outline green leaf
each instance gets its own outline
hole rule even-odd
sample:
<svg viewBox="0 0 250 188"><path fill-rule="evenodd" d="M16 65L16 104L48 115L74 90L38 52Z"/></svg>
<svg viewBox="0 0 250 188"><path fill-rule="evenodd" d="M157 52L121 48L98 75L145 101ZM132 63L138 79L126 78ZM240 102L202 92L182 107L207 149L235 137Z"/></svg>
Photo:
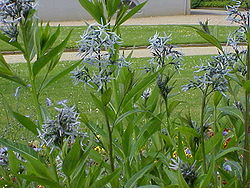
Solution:
<svg viewBox="0 0 250 188"><path fill-rule="evenodd" d="M142 110L136 109L132 110L131 110L127 112L126 112L118 117L115 121L113 125L114 126L118 124L124 119L133 114L141 112L147 112Z"/></svg>
<svg viewBox="0 0 250 188"><path fill-rule="evenodd" d="M50 51L45 55L44 55L38 59L38 60L34 62L32 70L35 77L39 72L40 72L43 67L47 65L50 61L51 60L59 54L62 53L65 48L68 41L71 35L72 31L71 31L62 43L57 46Z"/></svg>
<svg viewBox="0 0 250 188"><path fill-rule="evenodd" d="M10 169L13 174L17 175L20 170L20 162L17 158L13 151L9 150L8 153L8 157L9 165Z"/></svg>
<svg viewBox="0 0 250 188"><path fill-rule="evenodd" d="M131 188L135 186L137 181L145 175L154 165L155 164L150 164L146 166L139 171L135 174L129 179L128 180L124 187L125 188Z"/></svg>
<svg viewBox="0 0 250 188"><path fill-rule="evenodd" d="M184 148L182 139L182 135L181 137L180 133L178 133L178 148L177 152L179 157L180 157L180 159L186 162L188 162L187 158L186 157L186 153L185 155Z"/></svg>
<svg viewBox="0 0 250 188"><path fill-rule="evenodd" d="M232 147L227 149L226 149L221 152L217 155L216 154L215 160L217 160L223 157L229 153L242 150L243 151L247 151L242 148L238 147Z"/></svg>
<svg viewBox="0 0 250 188"><path fill-rule="evenodd" d="M180 187L183 188L189 188L189 186L183 177L183 176L180 171L179 169L178 174L178 182Z"/></svg>
<svg viewBox="0 0 250 188"><path fill-rule="evenodd" d="M27 180L31 182L34 182L42 185L49 186L52 188L52 187L55 188L63 188L60 184L55 181L51 181L53 180L47 178L41 177L34 175L19 175L19 177L20 177Z"/></svg>
<svg viewBox="0 0 250 188"><path fill-rule="evenodd" d="M210 167L208 173L205 178L202 182L199 187L202 188L209 187L211 179L212 179L214 173L215 167L215 160L212 159L211 162Z"/></svg>
<svg viewBox="0 0 250 188"><path fill-rule="evenodd" d="M12 72L10 67L5 60L1 52L0 55L0 69L1 67L0 71L3 67L7 72L8 69L11 73Z"/></svg>
<svg viewBox="0 0 250 188"><path fill-rule="evenodd" d="M146 185L138 187L139 188L162 188L160 186L156 185ZM164 186L164 188L165 188L165 187Z"/></svg>
<svg viewBox="0 0 250 188"><path fill-rule="evenodd" d="M196 132L198 131L190 127L185 126L181 126L180 128L179 126L177 130L181 133L186 136L194 137L198 137L199 139L200 136L198 132Z"/></svg>
<svg viewBox="0 0 250 188"><path fill-rule="evenodd" d="M112 91L110 87L109 89L108 89L103 93L101 97L103 105L105 106L110 102L112 94Z"/></svg>
<svg viewBox="0 0 250 188"><path fill-rule="evenodd" d="M247 92L250 93L250 80L246 80L248 81L245 81L243 85L244 89L246 89Z"/></svg>
<svg viewBox="0 0 250 188"><path fill-rule="evenodd" d="M47 81L45 83L42 87L42 91L44 89L53 83L57 81L63 77L67 74L75 69L81 62L82 61L79 61L77 62L63 71L51 78Z"/></svg>
<svg viewBox="0 0 250 188"><path fill-rule="evenodd" d="M125 156L127 157L132 154L131 150L132 146L135 141L133 139L133 133L136 125L134 124L136 123L130 122L129 122L127 126L125 131L122 136L122 150Z"/></svg>
<svg viewBox="0 0 250 188"><path fill-rule="evenodd" d="M34 159L34 158L27 155L24 155L24 158L28 161L27 164L28 165L33 168L32 169L32 171L28 171L31 170L31 168L28 169L30 170L27 170L27 175L33 175L33 173L39 177L45 178L51 181L55 181L56 183L56 177L55 179L56 175L55 172L44 164L39 160L38 159Z"/></svg>
<svg viewBox="0 0 250 188"><path fill-rule="evenodd" d="M140 130L140 133L136 140L137 151L139 151L145 144L149 139L156 131L160 130L161 126L161 123L163 123L159 120L161 117L158 119L158 117L156 117L151 120L150 121L148 124L144 125L143 129Z"/></svg>
<svg viewBox="0 0 250 188"><path fill-rule="evenodd" d="M106 112L103 104L101 100L100 100L92 93L91 92L91 96L94 103L99 110L104 114L106 114Z"/></svg>
<svg viewBox="0 0 250 188"><path fill-rule="evenodd" d="M106 20L104 15L104 11L102 3L104 2L96 0L91 1L87 0L79 0L79 1L81 5L99 24L104 24L104 25L106 24Z"/></svg>
<svg viewBox="0 0 250 188"><path fill-rule="evenodd" d="M85 167L85 163L91 151L92 147L93 146L89 146L89 147L85 149L85 151L81 156L78 162L78 164L77 164L75 169L74 170L74 171L71 176L72 176L72 179L74 179L79 175L80 175Z"/></svg>
<svg viewBox="0 0 250 188"><path fill-rule="evenodd" d="M7 147L8 149L19 153L19 154L23 154L30 157L30 158L37 159L38 159L38 156L37 152L34 151L33 148L27 146L19 143L13 142L3 138L0 138L0 144Z"/></svg>
<svg viewBox="0 0 250 188"><path fill-rule="evenodd" d="M171 114L174 110L182 101L175 100L171 102L168 108L168 115L172 115Z"/></svg>
<svg viewBox="0 0 250 188"><path fill-rule="evenodd" d="M77 140L68 154L67 154L63 162L62 169L66 176L67 175L69 178L74 171L75 169L76 168L79 161L80 160L83 153L83 152L81 148L80 142L78 141Z"/></svg>
<svg viewBox="0 0 250 188"><path fill-rule="evenodd" d="M132 9L124 16L116 23L115 24L115 28L121 25L126 21L129 19L143 8L143 6L148 2L146 1L136 6Z"/></svg>
<svg viewBox="0 0 250 188"><path fill-rule="evenodd" d="M242 121L243 123L244 121L241 111L233 106L224 106L226 107L222 107L217 110L220 110L223 114L224 115L233 116L235 118Z"/></svg>
<svg viewBox="0 0 250 188"><path fill-rule="evenodd" d="M142 93L148 85L155 81L156 77L159 73L160 72L156 72L156 73L150 75L142 79L143 80L136 84L135 85L127 94L124 98L122 105L123 103L123 105L127 105L133 98L135 96L139 93L141 92Z"/></svg>
<svg viewBox="0 0 250 188"><path fill-rule="evenodd" d="M0 40L1 40L10 45L18 49L23 52L24 52L23 48L21 46L17 41L13 42L10 42L10 38L6 36L1 32L0 33Z"/></svg>
<svg viewBox="0 0 250 188"><path fill-rule="evenodd" d="M186 27L190 27L196 30L197 34L201 35L200 36L211 44L218 48L222 52L223 52L224 54L223 49L218 39L215 38L215 37L208 33L200 29L193 26L188 26Z"/></svg>
<svg viewBox="0 0 250 188"><path fill-rule="evenodd" d="M215 148L217 145L222 143L223 135L221 133L217 133L216 135L212 137L208 140L205 143L205 154L209 154L210 153L214 150L215 152L219 152L215 150ZM195 156L195 160L196 159L198 160L202 158L201 153L201 146L200 146L197 151Z"/></svg>
<svg viewBox="0 0 250 188"><path fill-rule="evenodd" d="M28 130L32 132L33 134L38 135L38 130L37 132L38 126L36 124L27 117L24 116L16 112L12 111L12 114L15 119L20 123Z"/></svg>
<svg viewBox="0 0 250 188"><path fill-rule="evenodd" d="M118 0L108 0L106 1L107 3L106 8L108 13L108 17L111 18L112 18L119 8L120 2L122 1Z"/></svg>
<svg viewBox="0 0 250 188"><path fill-rule="evenodd" d="M60 25L57 27L57 29L53 35L48 39L50 40L46 40L45 43L42 47L42 53L44 53L47 49L51 48L60 35L61 32Z"/></svg>
<svg viewBox="0 0 250 188"><path fill-rule="evenodd" d="M121 170L119 168L115 170L115 171L99 180L94 183L91 187L97 188L104 187L105 187L106 184L109 183L116 178L119 177L120 173Z"/></svg>
<svg viewBox="0 0 250 188"><path fill-rule="evenodd" d="M26 87L27 85L22 79L15 75L14 74L14 73L8 71L8 72L5 71L4 73L0 68L0 77L7 79L11 81L19 84Z"/></svg>
<svg viewBox="0 0 250 188"><path fill-rule="evenodd" d="M214 93L213 100L214 106L217 107L221 100L223 96L219 91L217 91Z"/></svg>

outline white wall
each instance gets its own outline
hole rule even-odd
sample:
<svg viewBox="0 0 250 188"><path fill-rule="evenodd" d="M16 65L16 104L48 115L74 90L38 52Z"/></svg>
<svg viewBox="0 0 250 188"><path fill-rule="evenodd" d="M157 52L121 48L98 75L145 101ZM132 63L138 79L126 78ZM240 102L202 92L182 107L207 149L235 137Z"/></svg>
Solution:
<svg viewBox="0 0 250 188"><path fill-rule="evenodd" d="M88 14L81 6L78 1L79 0L38 0L38 14L39 18L45 21L56 21L79 20L87 20L92 18L88 15ZM180 15L189 14L190 12L190 0L148 0L148 2L143 9L141 13L136 16L139 17L158 16L171 15ZM143 0L138 1L143 2Z"/></svg>

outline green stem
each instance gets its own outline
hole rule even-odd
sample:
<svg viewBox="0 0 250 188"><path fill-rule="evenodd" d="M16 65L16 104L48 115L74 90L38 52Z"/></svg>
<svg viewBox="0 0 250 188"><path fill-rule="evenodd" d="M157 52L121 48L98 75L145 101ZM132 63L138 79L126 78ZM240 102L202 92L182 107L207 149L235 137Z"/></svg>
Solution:
<svg viewBox="0 0 250 188"><path fill-rule="evenodd" d="M246 90L245 93L245 97L246 105L244 117L244 124L245 134L244 147L245 151L243 155L243 169L242 173L243 181L243 185L246 187L248 187L250 183L250 179L249 181L248 175L250 168L250 160L248 151L250 150L249 145L249 132L248 134L249 128L249 111L250 113L249 102L250 97L249 95L249 91ZM250 79L250 45L248 42L247 53L247 58L246 62L247 68L246 81L249 81Z"/></svg>
<svg viewBox="0 0 250 188"><path fill-rule="evenodd" d="M58 176L56 167L54 161L52 157L52 155L49 150L49 148L46 148L47 154L49 157L49 162L52 168L54 173L55 173L55 176L58 183L59 181L59 177Z"/></svg>
<svg viewBox="0 0 250 188"><path fill-rule="evenodd" d="M109 141L109 152L110 164L111 170L113 173L115 168L114 167L113 149L113 143L112 139L113 141L112 135L112 131L109 121L108 115L106 113L105 115L105 119L108 131Z"/></svg>
<svg viewBox="0 0 250 188"><path fill-rule="evenodd" d="M26 29L25 24L22 24L20 27L22 31L22 38L24 45L24 55L26 62L29 75L29 79L31 86L30 93L31 93L35 108L36 109L37 117L39 121L39 126L43 121L42 112L40 106L38 98L38 95L35 83L35 78L33 74L31 63L30 55L28 49L29 49L28 46L27 41L29 41L28 38L30 37L29 34L26 33Z"/></svg>
<svg viewBox="0 0 250 188"><path fill-rule="evenodd" d="M205 146L204 130L205 113L206 104L207 94L208 88L207 86L203 94L202 99L201 115L200 130L201 128L201 146L202 150L203 164L203 168L205 174L207 172L206 161Z"/></svg>
<svg viewBox="0 0 250 188"><path fill-rule="evenodd" d="M43 124L43 119L42 112L40 106L39 99L38 99L39 94L37 92L35 81L35 77L34 77L31 69L31 65L29 60L27 60L27 63L29 71L29 77L31 85L31 93L35 108L36 109L37 117L39 121L39 126L42 122Z"/></svg>
<svg viewBox="0 0 250 188"><path fill-rule="evenodd" d="M168 97L167 95L165 100L164 98L165 104L165 105L167 116L167 129L170 135L171 126L170 128L170 116L168 108Z"/></svg>
<svg viewBox="0 0 250 188"><path fill-rule="evenodd" d="M217 108L215 105L214 110L214 122L215 132L217 133L219 129L218 130L217 123Z"/></svg>

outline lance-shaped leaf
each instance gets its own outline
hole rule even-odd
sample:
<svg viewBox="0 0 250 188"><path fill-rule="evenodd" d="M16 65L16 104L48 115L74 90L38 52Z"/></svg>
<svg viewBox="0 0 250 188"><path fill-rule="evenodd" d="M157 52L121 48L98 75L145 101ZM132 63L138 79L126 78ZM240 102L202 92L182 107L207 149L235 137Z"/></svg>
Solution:
<svg viewBox="0 0 250 188"><path fill-rule="evenodd" d="M139 93L142 93L148 85L155 81L156 77L159 73L160 72L156 72L156 73L150 75L144 78L139 82L135 84L133 88L129 91L125 97L121 106L127 105L133 98L135 96Z"/></svg>
<svg viewBox="0 0 250 188"><path fill-rule="evenodd" d="M12 111L12 114L17 121L22 124L25 128L33 133L33 134L38 135L38 131L37 130L38 126L32 121L27 117L20 114L16 112Z"/></svg>
<svg viewBox="0 0 250 188"><path fill-rule="evenodd" d="M55 57L59 54L63 52L69 39L71 35L72 31L71 31L62 43L57 46L50 51L45 55L44 55L38 59L38 60L34 62L32 70L33 71L33 75L36 76L42 69L44 67Z"/></svg>
<svg viewBox="0 0 250 188"><path fill-rule="evenodd" d="M1 77L11 81L17 83L26 87L27 85L22 79L15 75L14 74L14 73L8 70L5 70L1 69L1 66L0 69L0 77Z"/></svg>
<svg viewBox="0 0 250 188"><path fill-rule="evenodd" d="M3 70L9 71L7 70L11 71L11 68L10 67L5 60L1 52L0 54L0 70L5 71Z"/></svg>
<svg viewBox="0 0 250 188"><path fill-rule="evenodd" d="M105 18L104 13L103 2L99 0L92 0L94 1L86 0L79 0L79 1L81 5L99 24L106 24L105 21L106 21Z"/></svg>
<svg viewBox="0 0 250 188"><path fill-rule="evenodd" d="M115 179L115 178L119 177L120 174L119 174L121 170L119 168L115 170L115 171L99 180L95 182L92 186L92 187L96 188L103 187L108 183Z"/></svg>
<svg viewBox="0 0 250 188"><path fill-rule="evenodd" d="M132 176L127 182L125 185L125 188L131 188L135 186L137 181L145 175L154 165L154 163L149 165L148 165L143 168Z"/></svg>
<svg viewBox="0 0 250 188"><path fill-rule="evenodd" d="M147 1L144 2L138 5L133 8L124 16L123 16L118 20L117 21L115 24L115 26L113 30L116 30L114 29L121 25L126 21L129 19L141 10L147 2Z"/></svg>
<svg viewBox="0 0 250 188"><path fill-rule="evenodd" d="M46 41L45 42L42 46L42 54L48 50L50 48L51 48L60 35L61 31L60 26L58 26L56 31L52 34L50 38Z"/></svg>
<svg viewBox="0 0 250 188"><path fill-rule="evenodd" d="M23 154L30 157L30 158L37 159L38 157L37 151L36 153L33 149L33 148L30 147L26 145L15 142L13 142L3 138L0 138L0 144L6 147L11 150L20 153L18 154Z"/></svg>
<svg viewBox="0 0 250 188"><path fill-rule="evenodd" d="M16 41L10 42L11 39L3 34L4 33L0 32L0 40L1 40L10 45L18 49L23 52L24 52L24 51L20 44Z"/></svg>
<svg viewBox="0 0 250 188"><path fill-rule="evenodd" d="M45 82L41 88L42 90L44 89L53 83L57 81L63 77L67 74L74 70L81 62L82 61L79 61L77 62L71 66L67 68L58 74L49 79Z"/></svg>
<svg viewBox="0 0 250 188"><path fill-rule="evenodd" d="M193 26L188 26L186 27L190 27L196 30L197 34L199 35L208 42L219 49L222 53L224 53L223 49L218 39L217 39L212 35L200 29Z"/></svg>

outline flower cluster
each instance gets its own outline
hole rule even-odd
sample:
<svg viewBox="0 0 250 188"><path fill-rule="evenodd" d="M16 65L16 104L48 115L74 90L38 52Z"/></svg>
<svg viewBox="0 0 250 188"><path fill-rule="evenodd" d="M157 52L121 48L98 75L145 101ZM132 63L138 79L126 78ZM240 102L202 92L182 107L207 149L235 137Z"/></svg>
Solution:
<svg viewBox="0 0 250 188"><path fill-rule="evenodd" d="M143 93L141 97L146 101L147 101L150 96L152 92L151 88L147 88Z"/></svg>
<svg viewBox="0 0 250 188"><path fill-rule="evenodd" d="M24 17L24 20L28 15L31 9L34 9L34 0L0 0L0 21L1 25L2 25L0 29L2 30L4 34L8 36L10 38L10 42L15 41L17 40L18 32L18 25Z"/></svg>
<svg viewBox="0 0 250 188"><path fill-rule="evenodd" d="M167 99L167 98L170 93L174 88L174 84L171 85L170 82L172 78L175 75L173 74L171 75L159 75L157 79L157 85L160 90L161 96L162 94L163 99Z"/></svg>
<svg viewBox="0 0 250 188"><path fill-rule="evenodd" d="M90 25L81 37L79 44L79 52L82 58L83 63L81 68L77 68L73 71L71 73L75 84L83 83L92 87L97 87L98 91L102 90L105 85L113 79L112 75L116 69L117 70L123 67L129 67L130 63L126 59L124 56L117 58L118 54L116 48L121 44L121 40L119 36L115 33L110 31L107 25L103 25L97 24L99 25ZM90 70L88 66L93 66Z"/></svg>
<svg viewBox="0 0 250 188"><path fill-rule="evenodd" d="M249 12L243 12L239 10L239 9L243 3L249 4L244 0L240 1L236 0L232 0L235 1L235 5L229 6L231 5L227 6L227 16L228 14L227 20L231 21L231 22L239 24L242 28L246 28L249 24Z"/></svg>
<svg viewBox="0 0 250 188"><path fill-rule="evenodd" d="M110 54L106 52L105 53L101 53L102 50L110 50L114 54L116 45L122 44L121 43L121 38L114 33L109 30L107 25L93 24L94 25L90 25L81 37L81 39L79 42L79 51L84 60L87 56L88 57L92 59L95 58L100 59L104 58Z"/></svg>
<svg viewBox="0 0 250 188"><path fill-rule="evenodd" d="M204 73L204 74L196 76L194 76L194 80L191 80L189 84L182 86L183 87L183 91L186 91L193 88L199 88L202 92L206 89L211 88L212 89L208 92L218 91L224 94L225 91L227 91L228 87L227 85L228 83L226 76L228 76L231 69L228 60L222 55L218 55L220 56L214 56L211 61L207 62L207 64L202 66L198 66L194 67L199 69L194 73Z"/></svg>
<svg viewBox="0 0 250 188"><path fill-rule="evenodd" d="M5 147L1 148L0 149L0 166L4 166L8 165L8 149Z"/></svg>
<svg viewBox="0 0 250 188"><path fill-rule="evenodd" d="M175 170L180 170L180 171L182 174L184 178L189 185L193 185L194 182L197 177L198 173L197 175L197 170L195 166L195 162L191 165L183 162L181 159L177 158L178 159L171 159L171 162L169 168Z"/></svg>
<svg viewBox="0 0 250 188"><path fill-rule="evenodd" d="M161 68L169 64L174 66L176 70L179 70L181 65L182 55L184 55L180 52L176 50L174 50L174 46L168 43L171 41L171 36L167 36L166 33L164 37L159 36L159 35L157 32L154 36L149 39L149 41L150 45L148 47L150 50L153 56L153 57L150 61L151 65L155 66L154 65L154 63L157 67L155 68Z"/></svg>
<svg viewBox="0 0 250 188"><path fill-rule="evenodd" d="M73 106L74 107L69 107L65 104L64 103L62 108L54 108L60 113L56 116L56 120L47 120L43 126L42 124L42 129L37 131L39 131L39 136L37 136L41 139L42 145L43 145L54 148L54 147L58 147L62 146L63 142L67 140L70 143L74 143L76 137L79 136L84 136L83 133L79 132L80 126L80 122L78 121L79 117L79 113L76 112L76 108Z"/></svg>

